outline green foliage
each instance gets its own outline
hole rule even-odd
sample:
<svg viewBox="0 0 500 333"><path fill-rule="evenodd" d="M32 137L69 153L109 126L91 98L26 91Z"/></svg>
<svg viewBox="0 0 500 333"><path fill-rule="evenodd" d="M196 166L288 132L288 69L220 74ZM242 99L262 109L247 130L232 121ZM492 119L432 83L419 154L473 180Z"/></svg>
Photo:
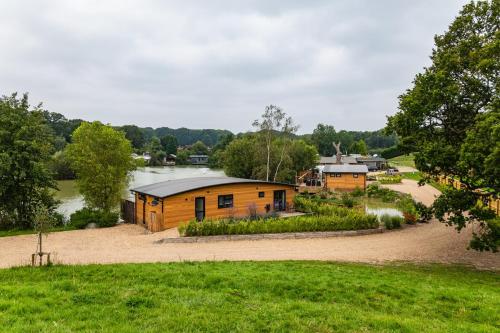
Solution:
<svg viewBox="0 0 500 333"><path fill-rule="evenodd" d="M378 176L376 177L377 181L381 184L396 184L401 183L402 179L401 176L397 175L390 176L388 175L384 175L382 176Z"/></svg>
<svg viewBox="0 0 500 333"><path fill-rule="evenodd" d="M133 148L136 149L140 149L144 146L146 142L143 131L138 127L134 125L125 125L123 126L117 128L117 129L122 131L125 133L125 137L131 142Z"/></svg>
<svg viewBox="0 0 500 333"><path fill-rule="evenodd" d="M382 201L387 202L395 202L398 197L399 197L398 193L389 189L380 187L377 183L373 183L368 186L366 191L369 197L373 197L382 199Z"/></svg>
<svg viewBox="0 0 500 333"><path fill-rule="evenodd" d="M341 204L346 207L350 208L354 207L354 206L356 203L352 196L347 193L342 193L341 198Z"/></svg>
<svg viewBox="0 0 500 333"><path fill-rule="evenodd" d="M176 137L172 135L168 135L161 137L160 141L163 148L166 154L177 154L177 149L178 143Z"/></svg>
<svg viewBox="0 0 500 333"><path fill-rule="evenodd" d="M432 207L428 207L422 203L420 202L415 202L415 208L417 213L419 217L419 222L424 223L426 223L430 221L433 217L433 211Z"/></svg>
<svg viewBox="0 0 500 333"><path fill-rule="evenodd" d="M161 166L163 163L163 159L165 158L166 154L159 138L154 136L146 146L146 149L149 153L151 158L149 161L149 165L152 166Z"/></svg>
<svg viewBox="0 0 500 333"><path fill-rule="evenodd" d="M361 154L367 154L369 150L373 153L380 153L384 148L393 147L396 143L396 136L392 134L386 135L382 130L376 131L347 131L343 130L338 132L337 133L332 125L318 124L310 137L311 142L315 145L319 152L323 156L333 156L336 152L332 143L340 141L343 152L354 153L361 151ZM362 142L360 146L358 145Z"/></svg>
<svg viewBox="0 0 500 333"><path fill-rule="evenodd" d="M224 154L224 170L227 176L246 178L255 178L254 174L256 171L259 164L255 157L257 154L256 148L257 143L255 137L251 135L247 135L240 138L233 140L227 147Z"/></svg>
<svg viewBox="0 0 500 333"><path fill-rule="evenodd" d="M69 224L76 229L83 229L90 223L95 223L97 226L102 228L107 227L111 227L115 225L118 221L119 214L115 212L109 212L97 210L93 210L88 208L83 208L71 214Z"/></svg>
<svg viewBox="0 0 500 333"><path fill-rule="evenodd" d="M66 155L66 151L57 151L53 156L51 160L48 165L56 180L72 180L76 178L76 175L74 171L71 167L70 162Z"/></svg>
<svg viewBox="0 0 500 333"><path fill-rule="evenodd" d="M185 150L180 150L177 152L176 165L187 165L189 162L189 151Z"/></svg>
<svg viewBox="0 0 500 333"><path fill-rule="evenodd" d="M498 331L499 314L498 309L499 290L497 272L479 271L464 266L391 264L374 265L311 261L233 262L193 262L140 264L84 265L59 265L37 269L26 267L0 270L0 305L2 312L0 323L3 332L218 332L377 332L468 332L473 333Z"/></svg>
<svg viewBox="0 0 500 333"><path fill-rule="evenodd" d="M368 153L368 148L364 140L360 139L361 140L352 143L349 148L349 153L354 153L363 155L367 155Z"/></svg>
<svg viewBox="0 0 500 333"><path fill-rule="evenodd" d="M294 198L295 210L313 214L313 215L298 216L283 218L268 216L255 218L205 220L201 222L193 221L179 227L179 232L185 236L200 236L234 234L251 234L272 233L295 232L322 231L351 230L369 229L378 227L378 222L376 216L352 209L345 208L335 205L318 202L311 198L299 195Z"/></svg>
<svg viewBox="0 0 500 333"><path fill-rule="evenodd" d="M201 155L208 155L208 147L201 141L197 141L191 146L190 150L192 154Z"/></svg>
<svg viewBox="0 0 500 333"><path fill-rule="evenodd" d="M356 186L356 187L351 193L352 196L355 197L362 197L365 193L360 187Z"/></svg>
<svg viewBox="0 0 500 333"><path fill-rule="evenodd" d="M311 140L315 145L322 156L332 156L336 153L333 144L337 139L337 135L335 130L333 126L329 125L321 124L320 122L314 130L311 136Z"/></svg>
<svg viewBox="0 0 500 333"><path fill-rule="evenodd" d="M403 218L399 216L394 216L387 214L385 214L380 217L380 220L386 229L390 230L400 228L402 223L403 223Z"/></svg>
<svg viewBox="0 0 500 333"><path fill-rule="evenodd" d="M488 223L476 216L472 219L464 213L473 210L481 195L476 189L487 189L498 195L500 191L500 172L498 167L500 160L500 95L498 91L500 80L498 73L500 69L500 33L499 29L500 1L479 1L465 5L459 15L444 34L435 37L435 47L431 55L432 65L416 76L413 87L400 97L399 112L388 118L387 132L399 134L401 150L406 153L415 152L415 166L429 177L440 175L448 175L458 178L466 187L455 194L448 190L434 205L442 221L455 226L460 231L468 222L479 221L485 229L481 234L488 235L496 234L487 230ZM471 245L478 248L481 237L478 233ZM485 238L485 242L491 242Z"/></svg>
<svg viewBox="0 0 500 333"><path fill-rule="evenodd" d="M3 96L0 100L0 228L4 229L33 227L37 211L41 207L53 212L57 203L53 198L51 190L56 189L56 184L47 166L53 152L53 135L50 129L46 124L40 105L30 110L27 93L20 98L15 93L9 97Z"/></svg>
<svg viewBox="0 0 500 333"><path fill-rule="evenodd" d="M131 156L132 150L130 142L125 138L124 133L115 130L109 126L104 125L99 122L83 123L73 134L73 143L67 146L67 154L73 168L77 175L77 184L80 192L83 196L87 206L92 209L110 211L118 207L123 192L127 186L131 172L135 167L135 162Z"/></svg>
<svg viewBox="0 0 500 333"><path fill-rule="evenodd" d="M71 142L71 136L74 130L79 127L83 120L79 119L74 119L68 120L64 115L57 113L43 110L42 113L47 125L50 127L54 135L59 138L63 139L65 143ZM64 145L58 147L57 151L58 150L63 149Z"/></svg>

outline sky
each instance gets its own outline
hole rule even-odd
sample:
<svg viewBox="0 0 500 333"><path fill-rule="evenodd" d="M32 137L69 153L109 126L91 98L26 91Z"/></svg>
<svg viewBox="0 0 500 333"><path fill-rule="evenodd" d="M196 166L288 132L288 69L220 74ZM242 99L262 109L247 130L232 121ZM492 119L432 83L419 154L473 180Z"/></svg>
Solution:
<svg viewBox="0 0 500 333"><path fill-rule="evenodd" d="M251 123L261 115L266 105L278 105L300 125L299 133L311 133L318 123L330 124L339 130L375 130L384 127L387 116L397 112L398 96L410 87L414 76L430 63L434 35L443 33L466 2L457 0L389 0L341 1L287 0L228 1L78 0L45 1L1 0L0 8L0 95L9 95L14 92L28 92L33 105L43 102L45 109L63 114L67 117L101 121L115 125L133 124L154 127L220 128L237 132L251 130Z"/></svg>

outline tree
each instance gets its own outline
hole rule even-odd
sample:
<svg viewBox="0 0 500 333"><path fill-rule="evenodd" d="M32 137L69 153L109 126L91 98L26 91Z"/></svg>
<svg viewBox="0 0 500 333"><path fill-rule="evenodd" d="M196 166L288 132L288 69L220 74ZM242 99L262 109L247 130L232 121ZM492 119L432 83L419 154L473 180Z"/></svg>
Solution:
<svg viewBox="0 0 500 333"><path fill-rule="evenodd" d="M271 160L272 142L277 133L284 141L289 140L290 135L296 132L299 126L295 126L291 117L287 117L285 112L279 107L274 105L270 105L265 107L265 111L261 117L261 121L257 120L253 121L253 126L259 129L259 134L262 136L265 143L266 153L266 181L268 181L271 174ZM280 153L279 161L274 172L274 181L276 181L277 175L281 166L286 151L287 145L283 144Z"/></svg>
<svg viewBox="0 0 500 333"><path fill-rule="evenodd" d="M117 129L125 132L125 136L131 143L134 149L141 149L144 145L146 141L144 135L143 131L138 127L134 125L125 125Z"/></svg>
<svg viewBox="0 0 500 333"><path fill-rule="evenodd" d="M153 137L150 141L146 147L146 148L149 153L151 158L149 161L149 165L152 166L160 166L163 164L163 160L166 155L166 154L159 138L157 137Z"/></svg>
<svg viewBox="0 0 500 333"><path fill-rule="evenodd" d="M44 207L52 214L57 204L52 195L53 190L56 189L56 184L47 166L53 152L53 142L54 138L50 128L46 125L41 105L31 109L28 100L28 95L24 94L20 99L15 92L9 97L3 96L0 100L0 224L4 227L28 228L33 226L38 207Z"/></svg>
<svg viewBox="0 0 500 333"><path fill-rule="evenodd" d="M172 135L166 135L160 138L162 147L166 154L177 154L177 149L178 143L176 138Z"/></svg>
<svg viewBox="0 0 500 333"><path fill-rule="evenodd" d="M311 140L315 145L322 156L332 156L335 154L335 150L332 144L337 138L337 134L333 126L329 125L322 124L318 124L314 130L311 136Z"/></svg>
<svg viewBox="0 0 500 333"><path fill-rule="evenodd" d="M258 163L255 158L257 154L256 149L257 142L254 136L248 135L241 138L233 140L228 146L225 151L224 166L224 171L228 176L235 177L255 179L254 170Z"/></svg>
<svg viewBox="0 0 500 333"><path fill-rule="evenodd" d="M208 148L202 141L198 141L194 143L190 149L190 150L192 154L203 155L207 155L208 153Z"/></svg>
<svg viewBox="0 0 500 333"><path fill-rule="evenodd" d="M317 150L315 146L307 144L304 140L294 140L291 145L289 154L291 159L291 169L296 172L304 170L308 170L316 166L318 162L319 155Z"/></svg>
<svg viewBox="0 0 500 333"><path fill-rule="evenodd" d="M358 140L360 141L356 141L350 145L350 153L356 153L362 155L367 155L368 153L368 149L366 144L364 140L362 139Z"/></svg>
<svg viewBox="0 0 500 333"><path fill-rule="evenodd" d="M497 250L498 238L492 240L492 231L488 221L490 214L485 206L477 204L485 199L481 193L487 191L498 197L498 163L498 154L500 142L494 134L498 125L499 101L500 42L500 1L489 2L481 1L467 4L444 34L435 37L435 48L431 55L432 65L416 76L413 87L400 96L399 112L388 118L387 132L399 134L400 140L398 147L405 153L415 152L415 166L429 176L446 175L459 179L465 188L461 190L450 189L444 192L434 203L436 215L442 221L453 225L459 230L463 228L470 222L478 221L483 230L475 234L471 247L481 250Z"/></svg>
<svg viewBox="0 0 500 333"><path fill-rule="evenodd" d="M83 196L86 204L89 208L109 212L117 208L123 192L127 187L131 172L136 166L131 156L132 150L131 144L125 137L123 132L115 130L111 127L96 121L91 123L84 123L73 133L72 142L67 148L67 155L77 176L77 184L80 192Z"/></svg>

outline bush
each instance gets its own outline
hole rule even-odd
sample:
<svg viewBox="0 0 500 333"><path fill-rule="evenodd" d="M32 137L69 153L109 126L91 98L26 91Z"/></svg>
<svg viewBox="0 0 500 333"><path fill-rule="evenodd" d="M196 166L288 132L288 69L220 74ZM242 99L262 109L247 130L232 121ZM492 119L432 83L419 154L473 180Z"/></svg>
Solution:
<svg viewBox="0 0 500 333"><path fill-rule="evenodd" d="M380 185L376 183L372 184L370 184L367 188L367 193L369 197L374 197L379 198L384 202L392 202L396 201L399 196L400 195L396 192L392 190L386 188L382 188L378 186Z"/></svg>
<svg viewBox="0 0 500 333"><path fill-rule="evenodd" d="M380 221L382 222L386 229L390 230L398 228L400 228L403 221L403 218L399 216L392 216L388 214L385 214L380 217Z"/></svg>
<svg viewBox="0 0 500 333"><path fill-rule="evenodd" d="M379 224L376 216L362 212L329 204L322 204L306 198L302 196L296 196L295 201L296 207L300 207L304 211L315 214L306 216L297 216L286 218L281 218L270 216L252 220L248 218L238 220L236 219L206 220L201 222L193 221L179 227L179 231L182 235L187 236L227 235L236 234L251 234L272 233L295 232L325 231L348 230L355 230L377 228Z"/></svg>
<svg viewBox="0 0 500 333"><path fill-rule="evenodd" d="M416 224L417 220L417 216L411 213L407 212L403 212L404 220L405 223L411 225Z"/></svg>
<svg viewBox="0 0 500 333"><path fill-rule="evenodd" d="M83 208L71 214L69 224L74 227L78 229L83 229L90 223L96 223L98 227L110 227L116 225L119 215L118 213L92 210L88 208Z"/></svg>
<svg viewBox="0 0 500 333"><path fill-rule="evenodd" d="M356 187L351 194L352 194L353 197L360 197L364 195L364 192L360 187Z"/></svg>
<svg viewBox="0 0 500 333"><path fill-rule="evenodd" d="M415 208L419 216L419 222L423 223L427 223L428 222L432 219L433 215L433 213L432 208L426 206L422 203L420 202L416 202L415 204Z"/></svg>
<svg viewBox="0 0 500 333"><path fill-rule="evenodd" d="M343 193L341 197L341 204L346 207L351 208L356 204L355 200L347 193Z"/></svg>
<svg viewBox="0 0 500 333"><path fill-rule="evenodd" d="M402 179L401 176L397 175L393 176L377 176L377 181L378 181L382 184L394 184L401 183Z"/></svg>

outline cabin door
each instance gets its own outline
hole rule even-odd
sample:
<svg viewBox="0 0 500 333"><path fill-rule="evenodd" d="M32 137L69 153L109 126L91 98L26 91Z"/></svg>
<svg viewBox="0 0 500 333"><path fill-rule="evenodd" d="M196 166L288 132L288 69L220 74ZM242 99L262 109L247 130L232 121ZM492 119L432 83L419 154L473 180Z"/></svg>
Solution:
<svg viewBox="0 0 500 333"><path fill-rule="evenodd" d="M205 197L196 197L195 200L195 216L197 220L198 221L202 221L205 217Z"/></svg>
<svg viewBox="0 0 500 333"><path fill-rule="evenodd" d="M274 191L274 210L277 211L284 211L286 208L286 191L284 190L276 190L278 191Z"/></svg>

